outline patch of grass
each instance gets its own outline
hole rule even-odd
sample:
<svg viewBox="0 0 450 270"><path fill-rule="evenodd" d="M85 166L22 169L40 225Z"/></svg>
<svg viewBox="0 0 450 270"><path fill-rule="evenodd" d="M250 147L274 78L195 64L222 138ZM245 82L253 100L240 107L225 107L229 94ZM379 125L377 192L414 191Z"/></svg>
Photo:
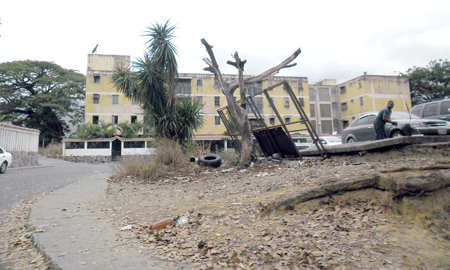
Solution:
<svg viewBox="0 0 450 270"><path fill-rule="evenodd" d="M56 144L50 144L43 148L41 147L39 147L38 151L39 155L52 158L60 158L62 155L62 144L60 143Z"/></svg>
<svg viewBox="0 0 450 270"><path fill-rule="evenodd" d="M117 174L119 178L128 177L145 181L153 181L168 173L173 173L180 170L191 171L191 164L189 160L190 155L184 153L181 145L174 141L166 139L159 139L153 144L156 148L156 153L153 155L132 156L124 157L118 163L116 167Z"/></svg>

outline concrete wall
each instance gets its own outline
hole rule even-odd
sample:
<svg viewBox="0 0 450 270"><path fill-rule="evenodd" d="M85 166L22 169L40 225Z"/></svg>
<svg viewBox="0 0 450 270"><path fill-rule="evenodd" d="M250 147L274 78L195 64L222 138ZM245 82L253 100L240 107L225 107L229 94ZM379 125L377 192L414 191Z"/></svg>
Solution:
<svg viewBox="0 0 450 270"><path fill-rule="evenodd" d="M0 144L4 149L12 154L12 162L11 167L19 167L37 165L38 161L38 153L39 135L40 131L12 125L0 123Z"/></svg>

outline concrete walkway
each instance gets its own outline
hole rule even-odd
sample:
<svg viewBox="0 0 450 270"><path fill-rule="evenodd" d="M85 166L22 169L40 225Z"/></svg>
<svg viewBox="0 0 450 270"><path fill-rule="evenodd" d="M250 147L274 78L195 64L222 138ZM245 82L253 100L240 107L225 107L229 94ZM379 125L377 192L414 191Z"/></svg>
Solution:
<svg viewBox="0 0 450 270"><path fill-rule="evenodd" d="M29 227L36 226L37 231L44 230L33 234L34 240L38 247L52 263L55 269L180 269L180 267L175 267L174 263L155 260L143 249L138 247L143 245L136 240L122 241L115 236L117 229L107 220L113 217L100 211L102 202L106 198L107 180L108 174L103 173L84 179L53 192L34 205L29 216Z"/></svg>

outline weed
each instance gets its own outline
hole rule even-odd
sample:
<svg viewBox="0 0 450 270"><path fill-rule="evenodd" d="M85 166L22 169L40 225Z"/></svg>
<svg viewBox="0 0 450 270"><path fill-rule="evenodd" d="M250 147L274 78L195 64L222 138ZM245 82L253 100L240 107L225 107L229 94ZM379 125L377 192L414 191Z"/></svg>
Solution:
<svg viewBox="0 0 450 270"><path fill-rule="evenodd" d="M39 155L52 158L58 158L62 156L62 144L60 143L58 144L50 144L43 148L41 147L39 147L38 151Z"/></svg>

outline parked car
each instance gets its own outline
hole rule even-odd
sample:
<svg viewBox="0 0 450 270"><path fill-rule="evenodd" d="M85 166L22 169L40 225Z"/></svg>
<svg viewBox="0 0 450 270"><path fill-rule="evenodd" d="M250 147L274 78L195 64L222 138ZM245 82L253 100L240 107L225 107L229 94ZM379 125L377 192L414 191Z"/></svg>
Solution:
<svg viewBox="0 0 450 270"><path fill-rule="evenodd" d="M415 115L422 118L429 119L438 119L450 121L450 99L443 99L445 100L440 100L421 104L414 106L411 111L411 114Z"/></svg>
<svg viewBox="0 0 450 270"><path fill-rule="evenodd" d="M11 153L7 152L1 147L0 148L0 173L5 173L8 166L10 166L12 162L12 157Z"/></svg>
<svg viewBox="0 0 450 270"><path fill-rule="evenodd" d="M341 138L334 136L321 136L323 137L319 137L319 138L321 142L324 147L331 145L338 145L342 144L342 142ZM316 146L311 140L309 148L315 148Z"/></svg>
<svg viewBox="0 0 450 270"><path fill-rule="evenodd" d="M412 114L405 112L393 111L390 119L398 122L397 126L390 123L386 123L385 128L387 137L389 138L401 136L424 135L441 135L450 134L450 122L434 119L424 119ZM373 123L378 113L374 112L362 116L355 120L350 126L343 130L342 135L342 142L345 143L374 140L375 134Z"/></svg>

